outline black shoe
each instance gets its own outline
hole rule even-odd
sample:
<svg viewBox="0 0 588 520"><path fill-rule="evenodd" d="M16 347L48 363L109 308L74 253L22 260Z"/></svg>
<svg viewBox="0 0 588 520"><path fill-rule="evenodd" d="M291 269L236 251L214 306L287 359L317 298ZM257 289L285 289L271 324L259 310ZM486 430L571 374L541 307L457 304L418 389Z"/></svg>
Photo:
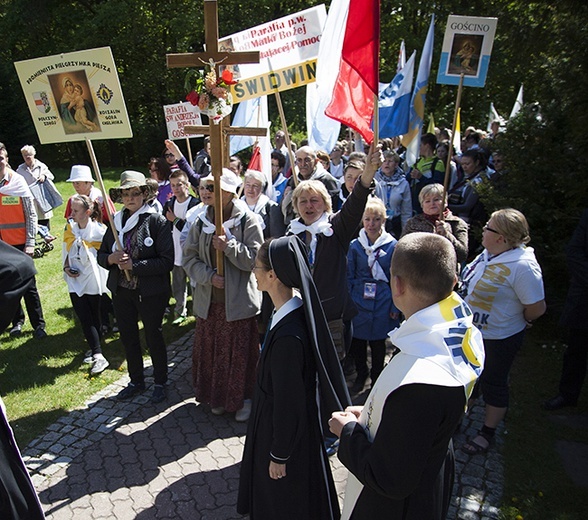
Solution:
<svg viewBox="0 0 588 520"><path fill-rule="evenodd" d="M151 402L155 404L162 402L166 397L166 393L165 389L163 385L155 384L154 387L151 399Z"/></svg>
<svg viewBox="0 0 588 520"><path fill-rule="evenodd" d="M37 339L43 339L47 337L48 335L44 327L40 326L36 328L33 334L33 336Z"/></svg>
<svg viewBox="0 0 588 520"><path fill-rule="evenodd" d="M129 383L124 389L117 394L117 400L124 400L132 397L139 393L144 391L145 387L144 383L137 384Z"/></svg>
<svg viewBox="0 0 588 520"><path fill-rule="evenodd" d="M17 337L21 335L22 333L22 326L21 324L17 324L11 328L9 332L9 335L13 337Z"/></svg>
<svg viewBox="0 0 588 520"><path fill-rule="evenodd" d="M554 397L548 400L543 403L542 408L549 411L557 410L568 406L572 407L577 406L577 402L568 400L560 394L559 394Z"/></svg>

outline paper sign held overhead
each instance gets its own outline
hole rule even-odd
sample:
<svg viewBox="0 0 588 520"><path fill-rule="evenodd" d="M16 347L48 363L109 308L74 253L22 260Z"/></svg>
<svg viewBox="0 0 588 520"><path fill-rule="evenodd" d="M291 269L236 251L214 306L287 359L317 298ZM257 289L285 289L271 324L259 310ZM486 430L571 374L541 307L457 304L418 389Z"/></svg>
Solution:
<svg viewBox="0 0 588 520"><path fill-rule="evenodd" d="M110 48L105 47L16 62L15 67L41 144L101 139L132 138L132 132L116 68Z"/></svg>
<svg viewBox="0 0 588 520"><path fill-rule="evenodd" d="M190 134L186 135L184 132L184 127L189 126L198 126L202 125L200 109L190 103L184 102L178 104L166 105L163 106L168 134L170 140L182 139L186 137L199 137L196 135Z"/></svg>
<svg viewBox="0 0 588 520"><path fill-rule="evenodd" d="M484 87L487 75L497 24L497 18L474 17L449 15L443 42L441 57L437 79L436 83L458 85L462 72L464 75L463 86Z"/></svg>
<svg viewBox="0 0 588 520"><path fill-rule="evenodd" d="M235 65L228 66L240 82L231 89L235 103L270 93L276 88L281 91L301 86L315 81L316 63L321 36L326 19L326 9L324 3L310 8L234 34L219 40L219 49L227 51L260 51L260 63Z"/></svg>

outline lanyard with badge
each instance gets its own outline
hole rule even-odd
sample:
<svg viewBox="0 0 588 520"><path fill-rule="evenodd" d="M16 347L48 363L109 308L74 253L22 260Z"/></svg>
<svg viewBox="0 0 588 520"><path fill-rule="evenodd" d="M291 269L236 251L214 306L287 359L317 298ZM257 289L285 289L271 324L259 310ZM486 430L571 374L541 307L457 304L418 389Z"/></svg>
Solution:
<svg viewBox="0 0 588 520"><path fill-rule="evenodd" d="M374 282L364 282L364 289L363 298L369 300L375 299L376 295L376 290L377 284ZM370 266L368 258L368 265L371 271L373 266L378 260L379 255L381 250L379 248L375 255L374 261Z"/></svg>

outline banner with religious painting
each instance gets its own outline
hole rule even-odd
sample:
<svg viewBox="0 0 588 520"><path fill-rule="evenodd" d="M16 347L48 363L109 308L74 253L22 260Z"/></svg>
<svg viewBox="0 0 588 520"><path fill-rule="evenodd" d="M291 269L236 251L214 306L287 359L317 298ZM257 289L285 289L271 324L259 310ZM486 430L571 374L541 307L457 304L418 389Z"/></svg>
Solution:
<svg viewBox="0 0 588 520"><path fill-rule="evenodd" d="M129 138L133 136L122 91L112 53L110 47L105 47L15 62L15 67L41 144L100 139Z"/></svg>
<svg viewBox="0 0 588 520"><path fill-rule="evenodd" d="M463 86L484 87L487 75L497 24L497 18L463 16L449 15L443 42L441 57L437 79L437 83L444 84L458 85L462 72L464 76Z"/></svg>

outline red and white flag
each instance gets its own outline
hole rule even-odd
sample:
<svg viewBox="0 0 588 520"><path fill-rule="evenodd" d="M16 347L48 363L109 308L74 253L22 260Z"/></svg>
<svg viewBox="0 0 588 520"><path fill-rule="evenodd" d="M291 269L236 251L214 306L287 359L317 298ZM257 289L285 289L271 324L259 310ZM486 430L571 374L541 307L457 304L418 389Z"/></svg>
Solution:
<svg viewBox="0 0 588 520"><path fill-rule="evenodd" d="M379 0L350 0L338 74L330 103L325 110L326 115L345 124L360 133L369 145L373 140L373 132L371 128L371 122L374 110L374 98L378 93L379 28Z"/></svg>

